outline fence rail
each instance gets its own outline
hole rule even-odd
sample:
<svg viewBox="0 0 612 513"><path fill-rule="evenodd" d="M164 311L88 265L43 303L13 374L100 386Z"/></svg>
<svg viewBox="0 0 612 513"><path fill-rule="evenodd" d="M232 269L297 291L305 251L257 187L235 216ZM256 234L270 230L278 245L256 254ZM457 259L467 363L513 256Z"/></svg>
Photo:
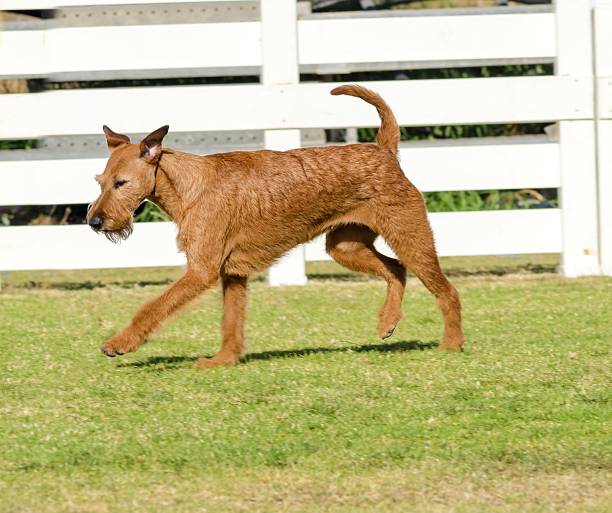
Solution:
<svg viewBox="0 0 612 513"><path fill-rule="evenodd" d="M378 126L378 116L370 106L353 98L329 96L333 83L299 82L299 72L378 65L389 69L437 64L460 66L473 63L556 62L555 75L493 78L364 82L387 99L402 126L547 122L558 124L558 137L458 140L448 143L403 143L399 153L405 173L422 191L445 191L538 188L560 188L560 209L438 213L430 216L441 255L474 255L561 252L564 275L612 273L612 34L612 7L604 2L592 6L590 0L557 0L552 12L539 9L459 11L438 10L425 16L395 12L297 17L295 4L261 0L259 21L108 26L28 28L27 24L0 34L0 78L50 76L58 81L70 77L88 79L147 76L198 75L203 71L254 73L263 76L260 84L136 87L62 90L31 94L0 95L0 139L21 139L98 134L103 123L126 133L147 132L168 122L174 132L243 130L264 131L266 147L283 150L300 144L300 129ZM0 228L0 270L180 265L184 262L173 241L175 230L170 223L139 223L130 241L115 247L83 226L29 226ZM92 176L102 170L105 160L32 151L22 160L0 158L0 206L89 203L98 193ZM270 283L304 283L304 260L328 259L320 238L285 256L271 271ZM58 6L106 5L109 0L3 1L0 9L51 9ZM156 4L151 0L113 0L112 5Z"/></svg>
<svg viewBox="0 0 612 513"><path fill-rule="evenodd" d="M558 188L560 184L558 144L548 142L542 142L474 144L461 140L455 145L444 146L434 145L404 144L400 145L400 157L407 176L422 192L441 191L540 188ZM0 161L0 176L11 186L0 189L0 205L54 205L87 203L98 194L99 187L92 177L104 170L106 158L65 158L55 159L12 161ZM58 169L63 180L57 181Z"/></svg>
<svg viewBox="0 0 612 513"><path fill-rule="evenodd" d="M334 83L302 83L286 85L229 85L142 87L51 91L37 94L0 95L0 138L31 138L59 134L99 134L102 122L126 132L148 132L154 127L169 123L174 131L269 130L304 128L370 127L379 125L378 115L372 107L353 98L329 96ZM379 92L391 106L400 125L409 126L460 124L484 124L593 119L593 81L585 77L538 76L525 77L369 82L360 83ZM70 111L79 112L79 116L66 116Z"/></svg>
<svg viewBox="0 0 612 513"><path fill-rule="evenodd" d="M158 4L201 3L223 3L238 2L242 0L192 0L192 2L184 0L0 0L0 9L5 10L51 10L64 7L85 6L110 6Z"/></svg>
<svg viewBox="0 0 612 513"><path fill-rule="evenodd" d="M348 66L360 63L414 63L510 61L543 61L553 59L556 53L554 13L512 14L488 14L453 16L446 15L422 17L406 16L372 17L366 14L347 18L312 18L299 20L297 26L299 66L305 70L332 65ZM194 74L206 68L246 68L254 72L262 65L259 22L145 25L137 26L60 27L47 30L8 30L2 35L7 58L0 69L0 76L55 76L86 77L93 72L97 76L114 72L125 78L142 75L142 71L181 70L192 69Z"/></svg>
<svg viewBox="0 0 612 513"><path fill-rule="evenodd" d="M118 245L111 244L101 235L95 236L89 227L84 225L8 227L2 228L2 270L101 268L143 267L184 265L184 256L178 253L175 242L176 230L173 223L157 223L139 223L130 239ZM558 253L561 249L561 235L560 212L556 209L544 209L533 211L513 211L434 213L429 216L436 236L438 250L441 256L451 256L544 253ZM318 238L305 245L305 258L310 261L330 259L324 250L323 238ZM385 253L392 254L385 243L381 242L376 245Z"/></svg>

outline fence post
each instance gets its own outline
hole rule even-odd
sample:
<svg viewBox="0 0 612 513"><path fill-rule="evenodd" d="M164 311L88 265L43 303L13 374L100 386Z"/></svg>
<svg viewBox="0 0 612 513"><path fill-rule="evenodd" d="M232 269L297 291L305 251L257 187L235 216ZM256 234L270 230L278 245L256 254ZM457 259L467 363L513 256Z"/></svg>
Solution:
<svg viewBox="0 0 612 513"><path fill-rule="evenodd" d="M599 224L600 264L602 273L612 276L612 0L596 0L594 5L593 20L596 86L596 105L598 172Z"/></svg>
<svg viewBox="0 0 612 513"><path fill-rule="evenodd" d="M296 1L261 0L262 83L266 85L292 85L299 83L298 43L297 26L297 5ZM286 254L276 263L271 267L268 273L268 283L273 286L288 285L304 285L307 280L305 270L305 246L300 245ZM287 129L285 130L265 130L264 134L265 148L283 151L301 146L300 129Z"/></svg>
<svg viewBox="0 0 612 513"><path fill-rule="evenodd" d="M599 260L597 205L597 186L595 124L593 118L588 120L559 121L559 137L561 176L560 200L562 224L562 247L561 272L565 277L600 274ZM576 79L593 79L591 5L591 0L556 0L557 57L555 71L558 76L564 76ZM592 95L592 91L580 91L579 94L588 94Z"/></svg>

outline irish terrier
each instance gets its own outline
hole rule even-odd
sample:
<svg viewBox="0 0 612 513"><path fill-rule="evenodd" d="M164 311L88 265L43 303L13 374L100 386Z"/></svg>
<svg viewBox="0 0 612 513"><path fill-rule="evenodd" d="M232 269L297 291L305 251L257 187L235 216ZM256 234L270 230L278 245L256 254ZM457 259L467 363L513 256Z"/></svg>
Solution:
<svg viewBox="0 0 612 513"><path fill-rule="evenodd" d="M177 243L188 259L186 273L157 298L143 305L129 324L102 345L103 354L112 357L137 350L162 321L221 279L223 292L222 346L214 357L198 359L197 366L202 367L235 364L245 353L243 326L245 318L247 277L253 273L264 270L291 248L326 232L326 249L333 259L349 269L382 277L387 281L387 297L379 313L378 334L383 339L391 335L402 316L401 304L406 280L406 268L413 272L435 296L444 319L444 333L441 348L458 351L464 345L459 295L440 268L422 195L403 173L398 162L399 127L390 108L378 94L357 85L336 87L330 94L355 96L373 105L380 115L381 123L375 143L294 149L286 152L271 151L233 152L200 156L170 150L160 145L169 128L165 126L154 131L137 144L104 126L110 156L103 174L96 177L102 193L90 206L87 218L89 226L115 243L131 234L134 210L147 198L170 215L179 228ZM381 234L399 259L387 257L378 252L372 243Z"/></svg>

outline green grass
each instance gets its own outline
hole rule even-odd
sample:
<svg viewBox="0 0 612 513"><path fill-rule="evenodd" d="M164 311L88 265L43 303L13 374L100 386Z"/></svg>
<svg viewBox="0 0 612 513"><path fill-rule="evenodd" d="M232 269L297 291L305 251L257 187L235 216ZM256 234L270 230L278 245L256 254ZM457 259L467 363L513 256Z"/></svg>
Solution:
<svg viewBox="0 0 612 513"><path fill-rule="evenodd" d="M252 283L247 333L251 355L246 362L233 368L199 371L192 366L197 356L214 354L219 339L220 293L214 290L170 323L137 353L118 359L106 359L97 350L101 342L123 324L142 301L161 291L164 283L176 270L62 273L60 281L48 273L15 273L7 278L0 299L0 512L308 512L606 512L612 509L610 370L612 279L564 280L549 274L454 278L463 296L467 349L462 355L436 351L442 326L432 298L421 285L411 279L405 301L405 318L392 338L382 344L375 337L375 315L384 295L383 283L366 280L314 280L307 286L272 289L260 282ZM314 270L319 277L335 273L324 266Z"/></svg>

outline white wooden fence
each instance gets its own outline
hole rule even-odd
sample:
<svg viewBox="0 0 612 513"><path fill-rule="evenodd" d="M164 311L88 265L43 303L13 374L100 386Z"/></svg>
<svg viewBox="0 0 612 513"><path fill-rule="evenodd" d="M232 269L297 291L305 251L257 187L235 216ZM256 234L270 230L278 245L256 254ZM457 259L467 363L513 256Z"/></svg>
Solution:
<svg viewBox="0 0 612 513"><path fill-rule="evenodd" d="M560 209L434 213L430 215L440 255L469 255L561 253L563 275L612 274L612 8L607 1L557 0L552 10L532 9L428 12L426 17L398 11L336 15L297 15L294 1L260 0L260 21L161 25L81 27L11 30L0 33L0 78L56 76L131 70L170 73L187 68L261 69L261 84L115 88L51 91L45 93L0 95L0 139L36 138L57 135L97 134L103 123L126 133L147 132L168 122L175 131L265 130L265 147L282 150L300 146L300 129L378 126L379 121L374 108L353 98L329 96L333 83L299 83L299 69L314 67L404 63L424 67L443 61L448 64L556 61L555 76L365 82L390 103L401 126L503 123L558 122L558 139L462 141L452 145L401 145L401 160L406 174L423 191L541 188L560 188ZM0 270L89 268L176 265L184 262L173 241L175 230L169 223L139 223L129 241L115 247L83 225L0 227ZM99 193L92 176L103 168L104 159L92 158L3 161L0 154L0 206L88 203ZM305 283L304 261L327 259L321 238L289 253L270 271L271 284ZM0 9L52 8L52 0L0 0ZM105 5L111 0L57 0L63 5ZM155 0L112 0L113 5L154 4Z"/></svg>
<svg viewBox="0 0 612 513"><path fill-rule="evenodd" d="M596 79L594 85L596 93L595 101L596 107L597 149L599 225L599 230L601 273L612 276L612 1L606 0L596 4L594 11L593 21L595 57L594 62Z"/></svg>

